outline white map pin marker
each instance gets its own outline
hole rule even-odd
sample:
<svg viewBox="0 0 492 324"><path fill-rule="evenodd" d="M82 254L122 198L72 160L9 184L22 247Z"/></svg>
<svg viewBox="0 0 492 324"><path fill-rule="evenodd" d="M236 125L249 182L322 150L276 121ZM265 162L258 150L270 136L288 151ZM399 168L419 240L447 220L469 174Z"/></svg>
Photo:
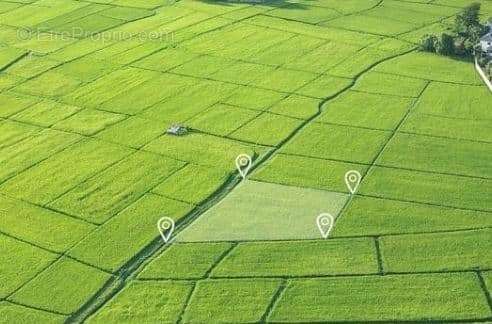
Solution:
<svg viewBox="0 0 492 324"><path fill-rule="evenodd" d="M354 170L351 170L345 173L345 182L351 194L355 193L361 181L361 175L358 171Z"/></svg>
<svg viewBox="0 0 492 324"><path fill-rule="evenodd" d="M246 154L239 154L235 160L236 166L239 172L243 179L245 179L252 165L252 160L250 156Z"/></svg>
<svg viewBox="0 0 492 324"><path fill-rule="evenodd" d="M322 213L317 217L316 222L322 237L326 239L329 235L331 230L332 230L334 223L334 218L331 214L327 213Z"/></svg>
<svg viewBox="0 0 492 324"><path fill-rule="evenodd" d="M157 227L165 243L167 243L169 240L174 230L175 225L174 220L168 217L163 217L159 219L157 223Z"/></svg>

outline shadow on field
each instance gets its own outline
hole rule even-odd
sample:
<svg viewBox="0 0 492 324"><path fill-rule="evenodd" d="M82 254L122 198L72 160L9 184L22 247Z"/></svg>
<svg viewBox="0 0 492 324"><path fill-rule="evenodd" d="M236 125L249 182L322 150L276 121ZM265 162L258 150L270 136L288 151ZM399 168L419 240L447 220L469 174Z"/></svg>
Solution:
<svg viewBox="0 0 492 324"><path fill-rule="evenodd" d="M235 4L243 4L258 5L274 7L274 8L281 7L285 9L305 9L308 7L305 5L300 3L296 3L284 0L226 0L198 0L202 2L209 4L214 4L218 5L229 6Z"/></svg>

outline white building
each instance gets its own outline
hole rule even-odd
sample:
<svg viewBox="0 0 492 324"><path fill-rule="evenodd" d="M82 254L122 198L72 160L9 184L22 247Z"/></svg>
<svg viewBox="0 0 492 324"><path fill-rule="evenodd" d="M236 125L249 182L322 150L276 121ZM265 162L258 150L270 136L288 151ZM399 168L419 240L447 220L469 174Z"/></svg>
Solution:
<svg viewBox="0 0 492 324"><path fill-rule="evenodd" d="M488 23L489 31L488 33L481 37L480 41L480 45L483 52L487 54L488 56L492 57L492 23Z"/></svg>

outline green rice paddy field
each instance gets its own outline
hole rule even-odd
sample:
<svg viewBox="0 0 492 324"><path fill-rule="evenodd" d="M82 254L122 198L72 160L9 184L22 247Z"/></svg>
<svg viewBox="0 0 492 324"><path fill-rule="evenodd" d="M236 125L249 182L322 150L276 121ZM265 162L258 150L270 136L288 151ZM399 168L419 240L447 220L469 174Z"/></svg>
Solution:
<svg viewBox="0 0 492 324"><path fill-rule="evenodd" d="M426 33L442 31L453 22L455 15L472 0L299 0L249 3L205 0L0 0L0 323L189 323L492 322L492 97L469 62L416 51L418 40ZM322 238L315 224L316 216L327 211L337 218L329 239ZM172 241L164 245L155 224L164 215L177 222ZM243 153L253 156L253 167L244 181L235 168L235 157ZM349 169L361 172L362 181L357 193L351 196L342 178ZM186 136L167 135L165 130L175 122L192 128ZM492 16L492 0L481 0L483 19Z"/></svg>

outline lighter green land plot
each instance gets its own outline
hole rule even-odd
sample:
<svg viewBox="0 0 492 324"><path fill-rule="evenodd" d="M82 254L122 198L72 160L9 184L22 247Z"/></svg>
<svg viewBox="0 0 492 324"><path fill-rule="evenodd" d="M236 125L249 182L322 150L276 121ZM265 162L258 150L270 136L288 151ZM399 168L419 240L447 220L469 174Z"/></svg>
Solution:
<svg viewBox="0 0 492 324"><path fill-rule="evenodd" d="M336 217L345 203L347 195L338 193L279 185L254 181L246 181L240 185L224 199L205 213L176 237L177 241L184 242L209 241L260 240L301 239L319 238L320 234L316 224L316 218L319 214L327 212Z"/></svg>

